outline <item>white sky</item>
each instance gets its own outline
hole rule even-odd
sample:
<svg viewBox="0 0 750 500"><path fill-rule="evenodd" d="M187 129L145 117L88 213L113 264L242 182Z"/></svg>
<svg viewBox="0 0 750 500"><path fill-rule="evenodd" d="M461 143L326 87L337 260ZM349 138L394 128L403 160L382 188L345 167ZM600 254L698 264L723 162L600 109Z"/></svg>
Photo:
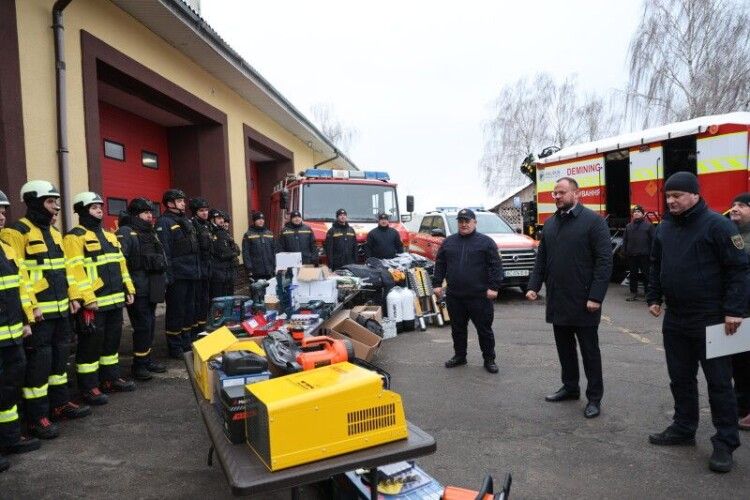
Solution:
<svg viewBox="0 0 750 500"><path fill-rule="evenodd" d="M275 0L271 2L227 0L201 0L201 16L237 51L299 109L311 118L310 107L317 103L332 103L336 117L358 129L359 136L347 155L362 170L386 170L399 185L402 210L405 194L415 195L417 213L439 206L495 205L499 198L488 196L477 165L483 150L482 124L490 117L490 105L502 86L543 70L561 77L575 72L582 91L605 93L624 86L627 78L626 58L629 41L643 11L640 0L494 1L467 0L454 2L412 0L368 2L328 0L305 1Z"/></svg>

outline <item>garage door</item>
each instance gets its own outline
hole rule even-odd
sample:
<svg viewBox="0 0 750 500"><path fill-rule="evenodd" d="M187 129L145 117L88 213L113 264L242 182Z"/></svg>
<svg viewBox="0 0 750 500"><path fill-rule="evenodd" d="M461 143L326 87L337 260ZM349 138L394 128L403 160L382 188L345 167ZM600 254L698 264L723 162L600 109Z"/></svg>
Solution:
<svg viewBox="0 0 750 500"><path fill-rule="evenodd" d="M136 197L145 197L155 202L158 211L163 192L170 188L170 162L168 150L167 129L163 126L107 103L99 101L101 139L100 162L102 170L102 193L105 203L104 211L105 215L104 226L111 229L117 227L118 214L125 208L130 200Z"/></svg>

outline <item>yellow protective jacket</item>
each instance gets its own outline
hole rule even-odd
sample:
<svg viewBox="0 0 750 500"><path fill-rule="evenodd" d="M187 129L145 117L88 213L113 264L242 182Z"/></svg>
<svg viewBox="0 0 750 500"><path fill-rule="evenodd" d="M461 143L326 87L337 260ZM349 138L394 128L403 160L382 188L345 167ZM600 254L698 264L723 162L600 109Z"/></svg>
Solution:
<svg viewBox="0 0 750 500"><path fill-rule="evenodd" d="M23 323L33 323L34 294L29 287L28 275L23 265L22 260L18 258L14 250L7 244L0 242L0 347L19 343L22 336Z"/></svg>
<svg viewBox="0 0 750 500"><path fill-rule="evenodd" d="M31 289L36 300L35 307L39 307L46 318L66 317L69 313L69 295L71 291L69 287L70 274L62 244L62 237L59 231L53 226L41 228L35 225L25 217L10 226L3 229L0 233L0 238L13 249L18 258L22 260L22 265L28 273Z"/></svg>
<svg viewBox="0 0 750 500"><path fill-rule="evenodd" d="M64 237L64 246L71 270L71 300L80 300L87 304L95 300L99 310L113 309L124 305L126 293L131 295L136 292L128 271L125 258L122 253L120 244L114 233L100 229L93 231L79 225L70 230ZM94 299L86 298L85 289L93 290Z"/></svg>

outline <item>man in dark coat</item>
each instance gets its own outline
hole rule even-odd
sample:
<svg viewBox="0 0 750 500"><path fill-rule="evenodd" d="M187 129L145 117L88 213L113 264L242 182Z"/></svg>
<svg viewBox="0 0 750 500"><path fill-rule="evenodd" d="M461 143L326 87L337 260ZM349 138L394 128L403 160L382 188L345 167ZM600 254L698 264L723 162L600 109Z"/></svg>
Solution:
<svg viewBox="0 0 750 500"><path fill-rule="evenodd" d="M356 232L348 223L348 216L345 209L341 208L336 211L336 220L326 234L324 245L325 252L328 264L331 270L336 270L346 265L356 263L357 257L357 249Z"/></svg>
<svg viewBox="0 0 750 500"><path fill-rule="evenodd" d="M371 230L368 234L365 248L366 258L373 257L380 259L390 259L395 258L396 254L403 253L403 246L400 235L396 229L390 227L388 214L384 213L380 213L378 217L378 226Z"/></svg>
<svg viewBox="0 0 750 500"><path fill-rule="evenodd" d="M645 219L643 208L637 205L632 210L632 220L626 227L623 239L622 250L627 259L629 268L629 285L631 296L625 299L628 302L638 300L638 285L640 277L644 284L644 292L647 285L649 270L650 254L655 228L653 224Z"/></svg>
<svg viewBox="0 0 750 500"><path fill-rule="evenodd" d="M302 264L318 264L319 257L315 242L315 238L312 229L307 225L303 223L301 212L294 210L290 212L290 221L283 228L278 238L278 252L300 252L302 257Z"/></svg>
<svg viewBox="0 0 750 500"><path fill-rule="evenodd" d="M750 430L750 350L732 356L732 364L734 387L738 405L739 429L744 430ZM736 224L743 239L745 252L750 256L750 193L745 192L739 195L734 199L730 213L730 219ZM750 309L743 316L750 317Z"/></svg>
<svg viewBox="0 0 750 500"><path fill-rule="evenodd" d="M694 445L699 419L699 401L696 375L700 364L706 377L712 418L716 433L711 439L714 448L708 465L713 472L729 472L733 465L732 452L740 445L738 429L737 404L731 381L732 369L730 356L706 359L706 326L723 324L726 335L733 335L740 326L747 304L747 284L748 258L744 251L744 242L735 225L729 220L710 210L701 198L697 176L688 172L677 172L668 178L664 186L669 212L657 229L651 255L651 271L647 293L647 301L650 313L657 318L661 313L663 299L667 306L663 324L663 343L675 408L672 424L663 431L649 435L649 443L663 446Z"/></svg>
<svg viewBox="0 0 750 500"><path fill-rule="evenodd" d="M605 297L612 268L612 254L609 230L603 218L580 203L578 184L573 178L565 177L557 181L553 193L557 209L556 213L545 223L533 271L528 286L527 299L536 301L543 282L546 287L547 298L546 309L546 321L552 324L559 358L561 363L563 385L557 392L546 397L546 401L555 402L580 398L578 361L576 347L576 336L579 342L585 373L588 380L586 393L588 402L583 414L587 418L594 418L600 414L600 404L603 394L602 372L598 336L598 327L601 317L601 305Z"/></svg>
<svg viewBox="0 0 750 500"><path fill-rule="evenodd" d="M213 235L211 252L212 258L212 265L210 270L209 299L221 296L229 296L234 295L235 268L238 264L238 257L241 251L234 241L230 232L224 228L227 217L221 210L213 209L209 212L209 219L212 225L212 235Z"/></svg>
<svg viewBox="0 0 750 500"><path fill-rule="evenodd" d="M261 212L256 212L252 214L252 224L243 237L242 248L243 263L249 279L257 280L264 279L269 279L274 276L276 263L275 254L275 244L273 234L270 230L265 227L265 215Z"/></svg>
<svg viewBox="0 0 750 500"><path fill-rule="evenodd" d="M442 294L443 279L447 280L447 290L446 303L451 320L451 330L454 348L454 356L445 363L446 368L452 368L466 364L468 327L469 319L475 325L486 370L492 374L499 372L495 360L495 342L492 327L494 316L494 301L497 296L502 279L502 265L496 243L489 237L476 231L477 222L474 212L470 209L461 209L457 215L459 232L445 239L437 254L433 279L434 292L439 298Z"/></svg>

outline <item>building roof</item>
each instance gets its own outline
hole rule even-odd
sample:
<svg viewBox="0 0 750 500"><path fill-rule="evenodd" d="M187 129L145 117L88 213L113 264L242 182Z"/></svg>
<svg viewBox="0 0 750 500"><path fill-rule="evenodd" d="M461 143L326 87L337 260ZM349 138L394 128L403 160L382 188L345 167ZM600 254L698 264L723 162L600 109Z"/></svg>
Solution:
<svg viewBox="0 0 750 500"><path fill-rule="evenodd" d="M536 163L542 165L559 161L622 149L631 147L704 132L712 125L733 124L750 125L750 112L735 112L727 114L706 116L653 128L628 133L591 142L576 145L564 148L550 156L540 159Z"/></svg>
<svg viewBox="0 0 750 500"><path fill-rule="evenodd" d="M343 162L349 169L358 170L355 164L343 153L300 111L222 39L216 31L197 13L181 0L110 0L176 49L184 54L209 73L224 83L238 94L277 122L284 128L314 149L322 153L332 155L339 154Z"/></svg>
<svg viewBox="0 0 750 500"><path fill-rule="evenodd" d="M500 200L496 205L489 209L489 211L495 211L504 203L516 196L524 190L533 185L533 182L529 181L528 183L517 189L511 193Z"/></svg>

